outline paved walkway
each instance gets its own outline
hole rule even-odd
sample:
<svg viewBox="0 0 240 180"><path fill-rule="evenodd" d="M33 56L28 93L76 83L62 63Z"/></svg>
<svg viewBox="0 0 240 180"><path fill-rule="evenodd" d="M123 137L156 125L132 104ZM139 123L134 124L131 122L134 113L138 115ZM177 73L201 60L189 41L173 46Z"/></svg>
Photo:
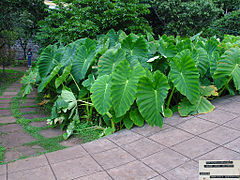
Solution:
<svg viewBox="0 0 240 180"><path fill-rule="evenodd" d="M0 147L5 149L4 157L1 157L1 153L2 149L0 149L0 163L12 161L21 158L25 158L29 156L39 155L44 153L58 150L63 149L68 146L76 145L76 143L71 143L71 141L60 142L64 139L61 137L63 132L58 129L53 129L46 125L46 114L42 114L39 109L35 100L37 94L36 90L31 93L23 103L20 98L15 98L18 94L22 85L19 80L11 85L5 90L0 98ZM20 69L18 66L17 70L24 70L24 68Z"/></svg>
<svg viewBox="0 0 240 180"><path fill-rule="evenodd" d="M198 179L198 160L215 160L219 159L224 160L240 160L240 96L226 97L218 99L212 103L217 107L213 112L203 115L181 118L177 114L165 120L165 124L162 129L155 127L153 128L147 125L143 127L130 130L123 130L117 133L95 141L54 152L45 154L35 157L17 161L9 164L0 166L0 179L5 180L33 180L50 180L54 179L61 180L75 179L79 180L87 179L94 180L117 179L130 179L177 180L186 179L193 180Z"/></svg>

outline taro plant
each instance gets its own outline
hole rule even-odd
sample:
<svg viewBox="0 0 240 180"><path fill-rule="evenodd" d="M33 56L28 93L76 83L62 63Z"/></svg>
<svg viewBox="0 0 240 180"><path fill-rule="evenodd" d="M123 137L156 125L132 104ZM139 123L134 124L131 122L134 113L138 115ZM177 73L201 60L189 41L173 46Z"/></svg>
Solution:
<svg viewBox="0 0 240 180"><path fill-rule="evenodd" d="M175 37L163 35L156 41L149 33L147 36L132 34L127 35L122 31L116 32L112 30L105 35L101 35L95 40L87 38L80 39L64 47L53 45L49 45L42 53L38 62L37 69L33 71L38 74L38 79L35 83L38 87L38 91L45 94L49 94L51 100L54 104L52 108L52 116L50 120L54 124L59 123L61 127L67 129L66 133L63 137L68 138L74 131L75 124L81 121L89 121L95 128L104 129L104 134L110 134L124 127L129 129L135 125L142 126L145 122L153 126L163 127L163 117L169 117L178 109L181 116L205 113L212 111L214 107L209 100L228 91L232 94L238 92L240 85L239 79L240 73L239 66L240 56L239 41L235 41L229 44L227 39L234 39L226 36L224 44L228 43L228 48L215 38L206 39L201 37L200 33L194 37L188 38ZM29 90L29 83L24 81ZM28 89L24 95L28 93ZM233 91L233 84L235 88Z"/></svg>

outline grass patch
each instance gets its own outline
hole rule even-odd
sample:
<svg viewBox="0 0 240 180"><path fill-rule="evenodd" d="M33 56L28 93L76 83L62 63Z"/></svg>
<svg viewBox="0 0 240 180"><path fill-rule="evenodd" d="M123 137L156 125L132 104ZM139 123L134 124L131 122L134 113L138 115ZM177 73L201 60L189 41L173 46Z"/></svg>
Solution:
<svg viewBox="0 0 240 180"><path fill-rule="evenodd" d="M4 90L11 84L15 82L23 76L24 72L14 70L10 70L6 69L5 72L5 73L4 75L2 69L0 69L0 76L1 74L0 83L0 96L1 96Z"/></svg>
<svg viewBox="0 0 240 180"><path fill-rule="evenodd" d="M46 120L46 118L42 118L26 119L22 117L22 115L29 114L38 114L40 113L35 111L33 112L20 113L20 102L22 98L21 97L20 92L17 96L12 99L11 107L13 115L17 120L17 123L20 124L23 129L30 135L36 139L37 140L23 145L30 145L30 146L34 145L38 145L42 147L47 151L44 152L51 152L59 150L66 148L58 143L62 141L63 141L63 137L61 136L53 138L47 138L41 135L40 132L41 131L52 127L48 126L49 127L35 127L30 125L31 122L41 121Z"/></svg>
<svg viewBox="0 0 240 180"><path fill-rule="evenodd" d="M3 163L4 159L4 154L6 150L3 146L0 145L0 163Z"/></svg>

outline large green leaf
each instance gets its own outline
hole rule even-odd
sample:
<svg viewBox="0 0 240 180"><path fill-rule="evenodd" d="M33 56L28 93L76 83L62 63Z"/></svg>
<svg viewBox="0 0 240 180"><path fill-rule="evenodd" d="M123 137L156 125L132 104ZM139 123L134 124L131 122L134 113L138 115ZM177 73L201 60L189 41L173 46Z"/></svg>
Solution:
<svg viewBox="0 0 240 180"><path fill-rule="evenodd" d="M39 73L41 77L42 78L46 77L50 72L55 65L54 60L55 62L56 51L56 47L52 45L50 45L46 47L41 54L39 59L38 66Z"/></svg>
<svg viewBox="0 0 240 180"><path fill-rule="evenodd" d="M169 42L165 42L162 38L160 41L159 39L159 53L166 58L169 57L173 57L177 54L177 50L175 45Z"/></svg>
<svg viewBox="0 0 240 180"><path fill-rule="evenodd" d="M57 75L61 68L61 65L60 64L54 68L50 75L44 78L43 79L38 88L38 92L42 92L45 87L50 83L53 78Z"/></svg>
<svg viewBox="0 0 240 180"><path fill-rule="evenodd" d="M181 102L178 108L181 116L185 116L197 114L202 114L210 112L215 108L205 97L201 96L200 96L198 100L194 105L189 102L186 98Z"/></svg>
<svg viewBox="0 0 240 180"><path fill-rule="evenodd" d="M149 124L152 126L154 125L162 127L163 123L163 119L161 114L160 113L163 109L164 101L167 96L169 88L168 81L164 74L163 75L160 71L156 71L154 74L152 79L148 77L142 77L139 82L137 97L137 103L140 112L143 117L147 122Z"/></svg>
<svg viewBox="0 0 240 180"><path fill-rule="evenodd" d="M115 31L115 30L112 29L109 31L108 32L106 35L109 39L109 46L110 48L115 46L118 42L118 35Z"/></svg>
<svg viewBox="0 0 240 180"><path fill-rule="evenodd" d="M91 99L94 105L94 106L98 112L99 113L102 115L106 114L110 109L111 107L111 86L111 76L109 75L104 75L100 77L99 77L92 86L90 92L91 90L92 96L91 94Z"/></svg>
<svg viewBox="0 0 240 180"><path fill-rule="evenodd" d="M129 114L130 118L135 125L139 126L143 126L144 124L144 120L142 116L139 112L137 108L133 110L131 110Z"/></svg>
<svg viewBox="0 0 240 180"><path fill-rule="evenodd" d="M197 101L199 96L199 74L198 70L195 65L195 63L191 57L187 55L183 55L180 59L176 58L173 59L170 63L171 70L169 74L169 77L170 79L173 83L176 88L179 92L187 97L191 103L193 103Z"/></svg>
<svg viewBox="0 0 240 180"><path fill-rule="evenodd" d="M215 72L214 77L216 79L227 78L227 77L231 79L232 78L233 78L234 84L237 90L240 90L240 48L232 48L228 50L227 50L221 58L222 59L218 62L217 69Z"/></svg>
<svg viewBox="0 0 240 180"><path fill-rule="evenodd" d="M199 49L194 49L193 52L192 56L194 61L195 61L197 67L202 77L205 75L209 66L208 54L207 54L206 50L202 48L197 48Z"/></svg>
<svg viewBox="0 0 240 180"><path fill-rule="evenodd" d="M148 45L146 40L142 37L136 37L132 34L131 33L128 37L123 40L121 46L122 44L122 49L125 50L127 59L130 63L132 67L134 67L142 63L140 63L139 59L142 59L142 57L146 56L146 55L148 51Z"/></svg>
<svg viewBox="0 0 240 180"><path fill-rule="evenodd" d="M99 76L105 75L112 74L112 73L117 65L118 65L118 63L124 59L125 59L125 54L124 50L120 49L110 49L100 57L98 65L99 65L99 72L98 70Z"/></svg>
<svg viewBox="0 0 240 180"><path fill-rule="evenodd" d="M78 82L83 79L84 79L87 72L90 66L93 62L96 54L96 47L92 41L88 40L87 42L87 39L85 45L80 46L77 50L76 54L74 57L72 69L72 71L71 71L73 76L76 80Z"/></svg>
<svg viewBox="0 0 240 180"><path fill-rule="evenodd" d="M57 88L64 82L65 82L70 73L72 65L71 63L70 65L69 65L66 67L65 68L63 71L62 75L58 77L55 81L55 87Z"/></svg>
<svg viewBox="0 0 240 180"><path fill-rule="evenodd" d="M131 129L133 125L133 121L130 119L129 114L128 112L124 117L123 120L123 122L125 126L127 129Z"/></svg>
<svg viewBox="0 0 240 180"><path fill-rule="evenodd" d="M119 117L123 115L129 110L135 99L136 98L137 86L139 79L139 78L145 74L145 71L141 65L137 66L132 69L131 69L130 65L127 60L123 60L116 66L115 70L112 75L112 81L111 94L113 106L115 112L117 117Z"/></svg>
<svg viewBox="0 0 240 180"><path fill-rule="evenodd" d="M95 76L94 78L93 74L89 74L88 77L88 79L84 80L82 83L83 86L88 90L90 90L92 86L95 81Z"/></svg>

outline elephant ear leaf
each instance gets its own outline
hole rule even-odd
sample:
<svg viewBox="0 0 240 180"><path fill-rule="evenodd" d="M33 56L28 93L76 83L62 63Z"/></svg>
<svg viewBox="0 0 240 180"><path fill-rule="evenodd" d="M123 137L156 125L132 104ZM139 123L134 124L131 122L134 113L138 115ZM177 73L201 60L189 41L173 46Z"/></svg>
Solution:
<svg viewBox="0 0 240 180"><path fill-rule="evenodd" d="M50 75L44 78L43 79L38 88L38 92L42 92L43 90L51 81L59 72L61 68L61 67L60 63L58 66L56 66L50 74Z"/></svg>
<svg viewBox="0 0 240 180"><path fill-rule="evenodd" d="M95 43L90 41L92 40L86 40L86 43L78 48L74 58L73 61L72 71L71 71L73 76L76 80L78 82L83 79L84 79L87 72L90 66L93 62L95 58L96 52L96 46L93 44Z"/></svg>
<svg viewBox="0 0 240 180"><path fill-rule="evenodd" d="M139 126L143 126L144 124L144 120L140 113L139 112L137 108L133 110L131 110L129 114L130 118L135 125Z"/></svg>
<svg viewBox="0 0 240 180"><path fill-rule="evenodd" d="M102 115L106 114L110 109L112 104L111 101L111 76L109 75L104 75L100 77L95 81L90 90L92 94L91 97L92 103L93 101L94 106L98 112L99 113Z"/></svg>
<svg viewBox="0 0 240 180"><path fill-rule="evenodd" d="M122 60L118 65L115 69L115 70L112 74L112 79L111 96L114 110L116 114L116 117L119 117L125 114L130 108L136 98L137 87L138 83L140 77L145 75L145 71L143 67L139 65L132 69L131 69L130 65L127 60Z"/></svg>
<svg viewBox="0 0 240 180"><path fill-rule="evenodd" d="M46 47L41 54L39 60L38 64L39 74L41 78L43 78L47 76L55 65L54 62L54 61L56 54L56 47L54 45L50 45Z"/></svg>
<svg viewBox="0 0 240 180"><path fill-rule="evenodd" d="M179 92L187 97L191 103L193 103L197 101L199 96L199 72L195 65L195 63L191 57L187 55L184 55L180 58L173 58L173 59L170 63L171 70L169 74L169 77L170 79L173 83L176 88Z"/></svg>
<svg viewBox="0 0 240 180"><path fill-rule="evenodd" d="M129 113L128 113L124 116L123 121L124 124L127 129L131 129L133 125L133 121L131 119L129 115Z"/></svg>
<svg viewBox="0 0 240 180"><path fill-rule="evenodd" d="M148 77L142 77L139 81L137 97L137 104L139 108L139 110L141 114L146 121L146 122L152 126L155 125L161 127L163 124L163 119L161 114L162 110L162 106L164 105L164 101L167 96L169 88L168 81L165 75L160 72L161 71L156 71L154 74L152 80Z"/></svg>
<svg viewBox="0 0 240 180"><path fill-rule="evenodd" d="M70 73L72 65L71 63L70 65L69 65L66 67L65 68L63 71L62 75L58 77L55 81L55 87L57 88L64 82L65 82Z"/></svg>
<svg viewBox="0 0 240 180"><path fill-rule="evenodd" d="M117 49L110 49L100 57L98 65L99 65L99 69L98 74L99 72L99 76L112 74L112 73L117 65L118 65L118 63L124 59L125 59L125 52L121 49L115 50Z"/></svg>
<svg viewBox="0 0 240 180"><path fill-rule="evenodd" d="M182 102L179 104L178 109L179 112L181 116L185 116L199 114L204 114L210 112L214 110L215 106L212 105L205 97L201 96L199 96L199 98L196 104L194 104L194 105L189 102L188 99L184 98Z"/></svg>
<svg viewBox="0 0 240 180"><path fill-rule="evenodd" d="M229 79L228 83L232 78L236 89L239 90L240 90L240 48L232 48L228 50L227 50L218 63L217 68L215 72L214 77L216 79L222 79L228 77Z"/></svg>
<svg viewBox="0 0 240 180"><path fill-rule="evenodd" d="M158 50L161 55L166 58L170 57L174 57L177 53L177 49L175 45L174 44L170 42L165 42L162 38L159 43L159 50Z"/></svg>
<svg viewBox="0 0 240 180"><path fill-rule="evenodd" d="M193 55L192 55L197 67L201 75L202 78L206 73L209 66L208 54L207 54L206 50L202 48L197 48L199 49L194 49L193 51Z"/></svg>
<svg viewBox="0 0 240 180"><path fill-rule="evenodd" d="M143 37L136 37L132 34L131 34L125 38L122 42L121 46L124 51L125 49L127 59L131 64L132 67L136 66L141 63L137 60L143 57L146 56L146 55L148 51L148 45L146 41Z"/></svg>

